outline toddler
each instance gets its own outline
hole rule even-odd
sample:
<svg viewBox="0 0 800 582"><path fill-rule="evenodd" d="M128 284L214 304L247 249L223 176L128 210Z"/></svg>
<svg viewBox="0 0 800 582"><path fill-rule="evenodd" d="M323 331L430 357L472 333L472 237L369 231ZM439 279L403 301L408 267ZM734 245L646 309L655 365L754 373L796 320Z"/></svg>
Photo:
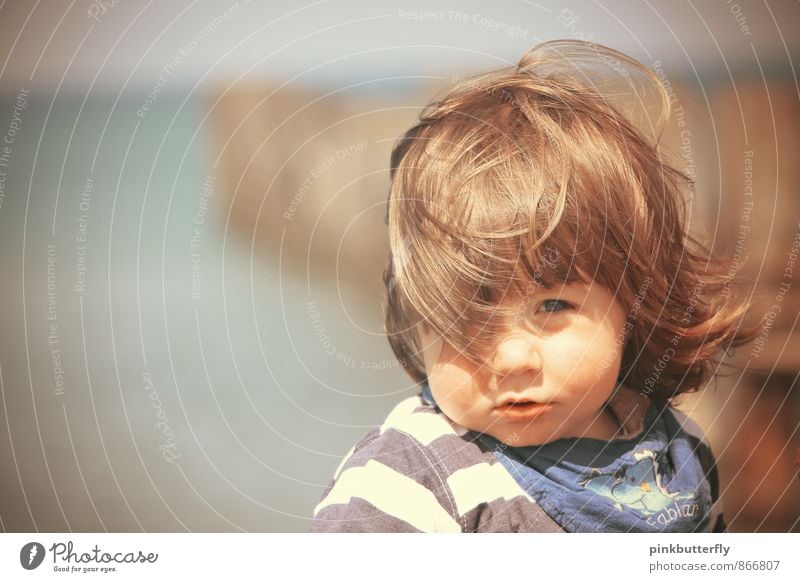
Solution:
<svg viewBox="0 0 800 582"><path fill-rule="evenodd" d="M699 428L671 406L676 395L699 389L713 376L719 353L753 338L754 330L741 327L750 305L736 297L726 262L710 257L687 232L684 199L693 186L690 176L669 165L661 150L660 132L670 113L670 94L648 68L613 49L576 41L554 41L533 47L514 68L473 77L430 105L392 150L388 215L392 256L384 276L387 292L386 328L393 351L419 388L418 394L399 403L382 424L369 432L345 457L314 511L311 532L693 532L725 530L714 458ZM613 80L634 88L638 78L655 90L662 114L652 138L612 100L622 95L610 89Z"/></svg>

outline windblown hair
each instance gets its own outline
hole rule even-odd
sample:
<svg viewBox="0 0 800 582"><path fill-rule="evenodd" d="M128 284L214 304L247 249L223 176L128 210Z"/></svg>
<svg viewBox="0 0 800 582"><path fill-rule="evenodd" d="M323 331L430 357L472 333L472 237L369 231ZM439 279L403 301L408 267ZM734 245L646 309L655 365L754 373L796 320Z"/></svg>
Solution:
<svg viewBox="0 0 800 582"><path fill-rule="evenodd" d="M628 314L619 381L662 401L702 387L714 373L719 352L751 340L757 330L741 323L751 307L736 294L729 262L711 256L687 231L686 200L693 187L692 178L669 164L661 150L661 132L670 115L670 95L657 77L642 64L610 48L577 41L553 41L533 47L515 67L470 78L424 109L419 122L397 141L391 156L391 186L388 209L391 255L384 277L387 292L386 331L395 354L415 382L426 378L417 326L424 325L473 361L486 364L505 323L520 307L507 298L528 299L542 288L555 288L565 283L593 281L612 292ZM618 94L606 94L600 89L616 78L629 84L638 77L655 90L661 114L650 139L611 102Z"/></svg>

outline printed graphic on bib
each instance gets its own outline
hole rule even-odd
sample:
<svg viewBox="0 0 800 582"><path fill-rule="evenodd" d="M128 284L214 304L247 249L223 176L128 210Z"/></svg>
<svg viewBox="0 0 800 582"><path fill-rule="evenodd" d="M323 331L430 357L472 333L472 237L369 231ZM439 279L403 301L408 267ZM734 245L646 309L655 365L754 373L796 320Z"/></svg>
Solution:
<svg viewBox="0 0 800 582"><path fill-rule="evenodd" d="M611 473L602 473L596 469L580 484L586 488L613 501L617 509L623 511L623 506L637 511L645 516L656 516L647 520L650 525L662 524L662 526L679 517L695 517L699 508L698 503L689 502L695 498L694 492L679 492L671 493L662 485L659 471L657 455L648 449L632 453L636 463L624 466Z"/></svg>

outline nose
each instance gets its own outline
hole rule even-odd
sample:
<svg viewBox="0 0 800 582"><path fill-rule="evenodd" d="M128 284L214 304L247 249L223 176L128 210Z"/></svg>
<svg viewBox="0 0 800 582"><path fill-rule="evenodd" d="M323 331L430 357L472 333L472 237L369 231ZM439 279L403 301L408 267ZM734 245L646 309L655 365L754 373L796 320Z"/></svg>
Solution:
<svg viewBox="0 0 800 582"><path fill-rule="evenodd" d="M504 336L498 343L493 356L492 363L497 373L504 375L520 374L533 371L539 371L542 365L540 352L537 343L538 338L529 333L511 333Z"/></svg>

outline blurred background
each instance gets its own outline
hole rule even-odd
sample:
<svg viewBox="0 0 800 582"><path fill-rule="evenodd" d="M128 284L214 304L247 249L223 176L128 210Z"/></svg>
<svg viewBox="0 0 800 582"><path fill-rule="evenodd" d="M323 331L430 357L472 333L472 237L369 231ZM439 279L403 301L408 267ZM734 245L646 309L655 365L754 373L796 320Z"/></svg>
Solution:
<svg viewBox="0 0 800 582"><path fill-rule="evenodd" d="M328 480L346 451L397 402L415 392L383 338L381 269L388 249L384 220L390 147L430 100L462 76L514 64L527 49L544 40L572 38L607 44L644 62L669 86L675 111L668 134L678 165L697 177L692 224L735 264L749 257L745 272L754 286L754 298L770 317L755 345L738 350L723 378L682 405L706 429L719 458L726 515L733 531L800 531L800 387L800 262L800 96L796 67L800 60L800 6L796 1L642 2L607 1L404 2L335 0L306 2L75 0L71 2L5 0L0 7L0 528L7 531L303 531Z"/></svg>

